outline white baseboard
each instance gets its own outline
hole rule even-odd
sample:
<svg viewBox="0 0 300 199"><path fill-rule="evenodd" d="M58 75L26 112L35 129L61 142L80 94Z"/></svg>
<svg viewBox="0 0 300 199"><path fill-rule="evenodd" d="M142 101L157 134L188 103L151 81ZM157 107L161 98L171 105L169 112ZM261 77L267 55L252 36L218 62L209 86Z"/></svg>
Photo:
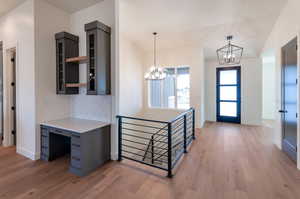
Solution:
<svg viewBox="0 0 300 199"><path fill-rule="evenodd" d="M111 153L111 160L118 160L118 153L117 152L115 153Z"/></svg>
<svg viewBox="0 0 300 199"><path fill-rule="evenodd" d="M16 152L21 155L26 157L32 160L36 160L40 159L40 154L36 153L34 153L28 150L23 148L17 147L17 148Z"/></svg>

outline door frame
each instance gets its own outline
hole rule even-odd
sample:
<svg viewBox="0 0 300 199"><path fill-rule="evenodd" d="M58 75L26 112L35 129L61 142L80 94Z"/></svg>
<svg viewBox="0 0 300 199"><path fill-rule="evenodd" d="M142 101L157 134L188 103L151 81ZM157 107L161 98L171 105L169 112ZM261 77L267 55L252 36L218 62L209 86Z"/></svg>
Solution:
<svg viewBox="0 0 300 199"><path fill-rule="evenodd" d="M12 132L13 127L12 124L12 119L13 119L11 111L11 100L12 102L11 95L12 90L11 87L11 79L7 76L9 75L4 75L3 80L3 101L4 127L4 133L3 146L7 147L8 146L13 146L14 142ZM19 46L17 41L15 42L3 42L3 53L4 63L3 74L5 74L10 73L9 68L10 70L10 63L9 54L12 49L16 52L16 79L18 80L19 78ZM16 138L17 136L16 145L17 151L20 150L20 142L18 141L20 137L19 135L20 131L19 122L17 121L21 121L20 114L20 109L16 109L16 121L17 119L16 128ZM17 105L21 104L20 103L19 96L19 83L21 82L17 81L15 85L16 85L16 106L21 107Z"/></svg>
<svg viewBox="0 0 300 199"><path fill-rule="evenodd" d="M221 67L217 67L216 70L216 118L217 122L225 122L236 123L240 124L241 122L241 67L240 65L238 66ZM237 70L237 117L222 116L218 115L220 114L220 109L219 102L222 100L219 100L220 94L220 88L219 90L220 85L219 80L220 82L220 71L225 71L227 70Z"/></svg>

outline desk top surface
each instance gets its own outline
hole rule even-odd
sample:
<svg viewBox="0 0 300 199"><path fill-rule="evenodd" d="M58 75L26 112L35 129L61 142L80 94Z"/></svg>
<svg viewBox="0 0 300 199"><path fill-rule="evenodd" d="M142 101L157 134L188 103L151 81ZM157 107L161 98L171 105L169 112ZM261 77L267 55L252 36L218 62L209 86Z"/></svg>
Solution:
<svg viewBox="0 0 300 199"><path fill-rule="evenodd" d="M81 133L83 133L96 129L104 127L109 125L111 124L99 121L82 119L74 118L64 118L66 119L62 119L45 122L41 123L41 125L57 128L70 131Z"/></svg>

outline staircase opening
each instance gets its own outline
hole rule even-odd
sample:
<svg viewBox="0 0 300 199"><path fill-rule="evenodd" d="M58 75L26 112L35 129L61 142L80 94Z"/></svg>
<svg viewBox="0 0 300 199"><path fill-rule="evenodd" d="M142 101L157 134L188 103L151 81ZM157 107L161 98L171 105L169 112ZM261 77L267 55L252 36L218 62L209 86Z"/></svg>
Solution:
<svg viewBox="0 0 300 199"><path fill-rule="evenodd" d="M172 171L182 157L184 153L187 153L187 149L195 137L195 110L191 108L170 121L164 121L150 120L142 118L138 118L123 116L117 116L118 120L119 146L119 162L124 158L164 170L168 172L168 177L172 177L173 175Z"/></svg>

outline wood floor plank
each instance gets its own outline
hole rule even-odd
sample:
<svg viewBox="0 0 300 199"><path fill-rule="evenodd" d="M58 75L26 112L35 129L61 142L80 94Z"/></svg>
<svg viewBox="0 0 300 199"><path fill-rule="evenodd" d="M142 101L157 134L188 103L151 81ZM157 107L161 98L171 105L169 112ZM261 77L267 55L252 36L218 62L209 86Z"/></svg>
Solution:
<svg viewBox="0 0 300 199"><path fill-rule="evenodd" d="M206 124L201 131L197 130L197 138L193 143L187 155L183 157L182 161L176 170L175 176L171 179L165 178L166 172L127 160L120 162L111 162L98 169L89 176L82 178L73 175L68 172L69 158L62 158L49 163L41 161L31 161L15 153L15 147L4 148L0 146L0 198L7 199L16 198L21 199L38 198L49 199L84 198L91 199L95 198L108 199L155 199L159 198L168 199L300 199L300 171L296 169L296 165L283 153L272 144L273 136L272 129L266 127L241 125L211 122Z"/></svg>

